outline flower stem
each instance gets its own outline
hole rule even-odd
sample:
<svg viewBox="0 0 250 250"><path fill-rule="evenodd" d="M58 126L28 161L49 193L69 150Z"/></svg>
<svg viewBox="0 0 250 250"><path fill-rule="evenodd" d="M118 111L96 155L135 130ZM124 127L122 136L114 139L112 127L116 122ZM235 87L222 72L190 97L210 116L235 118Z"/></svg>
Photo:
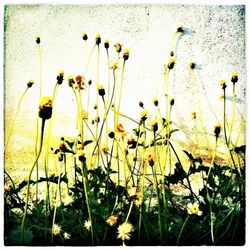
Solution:
<svg viewBox="0 0 250 250"><path fill-rule="evenodd" d="M24 243L24 228L27 212L29 199L30 185L31 176L34 168L40 156L42 149L44 135L45 119L42 119L41 130L40 145L38 153L34 162L31 168L29 173L27 185L27 189L25 205L24 213L23 215L21 227L21 234L23 245Z"/></svg>
<svg viewBox="0 0 250 250"><path fill-rule="evenodd" d="M185 227L189 219L189 217L188 215L184 222L179 233L176 244L178 247L180 239L183 233Z"/></svg>

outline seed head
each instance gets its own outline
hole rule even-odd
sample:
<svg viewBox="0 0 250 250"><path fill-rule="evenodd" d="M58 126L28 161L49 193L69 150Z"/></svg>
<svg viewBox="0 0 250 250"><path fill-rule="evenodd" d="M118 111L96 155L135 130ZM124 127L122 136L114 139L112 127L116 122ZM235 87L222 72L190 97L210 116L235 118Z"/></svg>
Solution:
<svg viewBox="0 0 250 250"><path fill-rule="evenodd" d="M109 131L108 135L109 137L109 138L113 139L115 137L115 133L113 131Z"/></svg>
<svg viewBox="0 0 250 250"><path fill-rule="evenodd" d="M139 104L139 106L143 108L144 106L143 102L140 101Z"/></svg>

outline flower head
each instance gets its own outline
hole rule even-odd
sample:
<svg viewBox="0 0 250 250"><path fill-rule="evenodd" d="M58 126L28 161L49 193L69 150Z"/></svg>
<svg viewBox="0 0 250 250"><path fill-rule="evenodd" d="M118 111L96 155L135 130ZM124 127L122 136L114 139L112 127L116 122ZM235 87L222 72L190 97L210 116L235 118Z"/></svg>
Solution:
<svg viewBox="0 0 250 250"><path fill-rule="evenodd" d="M89 231L90 230L92 225L91 226L91 221L90 220L86 220L84 223L84 227L87 228L85 229Z"/></svg>
<svg viewBox="0 0 250 250"><path fill-rule="evenodd" d="M39 104L39 117L43 119L50 119L52 115L52 99L48 96L44 96L41 100Z"/></svg>
<svg viewBox="0 0 250 250"><path fill-rule="evenodd" d="M123 56L123 58L125 61L128 60L130 53L129 49L124 49Z"/></svg>
<svg viewBox="0 0 250 250"><path fill-rule="evenodd" d="M34 82L33 80L29 80L27 84L27 87L30 88L33 86Z"/></svg>
<svg viewBox="0 0 250 250"><path fill-rule="evenodd" d="M117 70L119 67L119 59L112 61L109 66L109 68L113 70Z"/></svg>
<svg viewBox="0 0 250 250"><path fill-rule="evenodd" d="M116 52L120 53L122 50L122 44L120 44L119 42L114 45Z"/></svg>
<svg viewBox="0 0 250 250"><path fill-rule="evenodd" d="M52 228L52 232L55 236L56 235L60 234L61 230L61 226L57 225L58 224L53 224Z"/></svg>
<svg viewBox="0 0 250 250"><path fill-rule="evenodd" d="M196 65L194 62L190 62L189 65L190 69L195 69Z"/></svg>
<svg viewBox="0 0 250 250"><path fill-rule="evenodd" d="M184 24L182 23L181 22L177 28L176 32L178 33L182 33L181 34L185 32L186 28Z"/></svg>
<svg viewBox="0 0 250 250"><path fill-rule="evenodd" d="M173 106L175 101L173 97L170 101L170 105Z"/></svg>
<svg viewBox="0 0 250 250"><path fill-rule="evenodd" d="M234 83L238 82L238 72L236 71L234 71L232 72L231 81Z"/></svg>
<svg viewBox="0 0 250 250"><path fill-rule="evenodd" d="M85 42L88 38L88 36L86 32L82 32L82 37Z"/></svg>
<svg viewBox="0 0 250 250"><path fill-rule="evenodd" d="M115 225L117 221L118 217L113 215L111 215L111 217L110 215L106 221L106 223L110 225L111 226Z"/></svg>
<svg viewBox="0 0 250 250"><path fill-rule="evenodd" d="M75 88L79 90L81 90L85 88L85 80L84 76L80 75L77 75L75 78L77 85Z"/></svg>
<svg viewBox="0 0 250 250"><path fill-rule="evenodd" d="M63 235L65 240L66 240L70 239L71 235L69 233L65 232L64 233Z"/></svg>
<svg viewBox="0 0 250 250"><path fill-rule="evenodd" d="M109 138L113 139L115 137L115 133L113 131L109 131L108 134Z"/></svg>
<svg viewBox="0 0 250 250"><path fill-rule="evenodd" d="M152 155L148 155L147 161L149 165L149 166L153 167L154 165L154 157Z"/></svg>
<svg viewBox="0 0 250 250"><path fill-rule="evenodd" d="M117 238L119 238L123 240L121 241L128 240L129 240L131 236L131 232L135 231L134 230L133 226L131 226L133 225L127 222L125 222L119 226L118 229L118 234Z"/></svg>
<svg viewBox="0 0 250 250"><path fill-rule="evenodd" d="M199 204L195 203L191 204L193 203L189 203L188 205L187 203L187 208L188 214L194 214L200 216L201 216L203 212L199 210Z"/></svg>
<svg viewBox="0 0 250 250"><path fill-rule="evenodd" d="M116 127L117 132L122 133L126 132L125 131L125 130L122 124L118 124Z"/></svg>

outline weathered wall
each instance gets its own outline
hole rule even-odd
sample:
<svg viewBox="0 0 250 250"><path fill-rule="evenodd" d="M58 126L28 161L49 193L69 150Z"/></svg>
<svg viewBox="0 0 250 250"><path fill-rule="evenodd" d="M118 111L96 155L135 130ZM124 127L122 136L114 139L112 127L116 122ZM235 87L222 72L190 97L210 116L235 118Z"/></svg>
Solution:
<svg viewBox="0 0 250 250"><path fill-rule="evenodd" d="M6 6L5 17L5 97L5 115L6 119L5 128L7 132L17 105L18 99L25 88L28 80L33 79L37 84L28 92L16 121L16 129L10 141L11 145L8 155L8 164L17 165L22 161L16 160L22 152L30 156L25 158L28 164L33 155L28 146L34 145L35 118L37 111L38 99L38 82L39 82L37 49L34 40L36 33L41 36L43 55L43 94L51 95L57 72L63 68L66 75L70 74L75 75L83 72L86 61L86 56L84 43L81 37L81 32L85 31L89 34L88 51L93 46L95 34L100 33L103 40L108 37L112 48L114 43L120 42L126 47L130 48L131 55L126 65L125 74L123 102L121 108L123 112L136 118L139 113L138 101L143 101L146 107L150 108L153 98L157 96L165 107L162 92L164 65L168 60L174 33L179 23L183 23L192 31L179 40L177 50L177 61L173 73L170 78L170 93L175 99L173 114L173 120L177 128L184 129L187 134L180 132L177 138L188 142L192 127L191 112L197 111L196 101L198 96L204 117L204 123L209 133L213 133L213 125L222 121L222 102L220 98L222 91L218 83L220 79L225 79L228 83L228 104L231 108L232 86L230 82L231 72L235 70L239 72L239 83L237 83L237 108L243 114L245 110L245 95L246 83L245 60L245 11L244 6L155 5L130 5L62 6L58 5L50 6L45 5L19 6ZM55 111L55 136L66 135L71 136L74 131L75 120L71 120L75 113L74 109L73 96L66 83L59 89ZM191 59L199 65L198 74L199 78L198 82L193 81L188 65ZM101 71L101 83L105 84L107 80L107 75L105 66ZM95 69L90 73L90 77L94 79L96 70L95 58L89 68ZM101 55L101 65L105 63L105 53L104 49ZM237 115L238 121L241 116ZM239 131L239 126L235 129Z"/></svg>

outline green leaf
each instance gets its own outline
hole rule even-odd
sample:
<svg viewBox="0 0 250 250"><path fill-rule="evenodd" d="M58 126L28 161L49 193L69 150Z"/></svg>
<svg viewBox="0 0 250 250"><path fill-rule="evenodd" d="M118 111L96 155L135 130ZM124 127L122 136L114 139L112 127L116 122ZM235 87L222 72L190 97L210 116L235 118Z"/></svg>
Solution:
<svg viewBox="0 0 250 250"><path fill-rule="evenodd" d="M88 140L84 141L83 145L84 147L93 142L93 140Z"/></svg>

